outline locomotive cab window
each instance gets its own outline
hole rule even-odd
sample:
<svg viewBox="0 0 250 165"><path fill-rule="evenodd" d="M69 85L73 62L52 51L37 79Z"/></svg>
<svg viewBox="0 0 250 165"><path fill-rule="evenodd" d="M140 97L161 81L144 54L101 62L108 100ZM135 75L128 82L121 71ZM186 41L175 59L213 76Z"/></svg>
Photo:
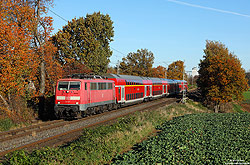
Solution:
<svg viewBox="0 0 250 165"><path fill-rule="evenodd" d="M70 82L69 89L70 90L80 90L80 82Z"/></svg>
<svg viewBox="0 0 250 165"><path fill-rule="evenodd" d="M60 81L58 84L58 90L68 90L68 86L69 82Z"/></svg>
<svg viewBox="0 0 250 165"><path fill-rule="evenodd" d="M58 90L80 90L80 82L74 82L60 81L58 84Z"/></svg>

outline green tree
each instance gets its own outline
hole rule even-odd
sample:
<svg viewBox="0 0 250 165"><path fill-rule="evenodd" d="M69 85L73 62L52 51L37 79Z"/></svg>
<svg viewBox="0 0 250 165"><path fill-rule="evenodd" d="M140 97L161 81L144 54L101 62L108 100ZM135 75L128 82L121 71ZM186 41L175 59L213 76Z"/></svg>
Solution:
<svg viewBox="0 0 250 165"><path fill-rule="evenodd" d="M218 112L224 104L230 102L234 100L243 100L243 92L247 90L248 86L247 81L245 77L245 72L241 65L240 61L233 53L229 52L228 48L225 47L225 45L217 41L206 41L206 48L204 51L205 55L203 57L205 58L200 61L199 68L200 66L199 73L199 77L197 81L197 84L206 104L214 107L215 112Z"/></svg>
<svg viewBox="0 0 250 165"><path fill-rule="evenodd" d="M154 62L154 56L152 52L147 50L148 49L143 49L139 50L138 48L137 52L133 52L129 53L126 57L123 58L121 63L120 64L119 70L121 74L125 74L139 76L143 76L147 77L148 76L152 76L152 66Z"/></svg>
<svg viewBox="0 0 250 165"><path fill-rule="evenodd" d="M180 60L179 60L177 61L176 61L172 63L168 66L167 73L167 78L169 79L173 79L182 80L183 78L183 72L184 62Z"/></svg>
<svg viewBox="0 0 250 165"><path fill-rule="evenodd" d="M112 40L113 42L114 32L113 27L113 23L111 20L109 15L104 15L99 12L97 13L90 14L92 15L87 14L86 18L81 17L77 19L73 19L56 34L53 37L53 42L58 49L58 57L59 61L63 64L67 63L73 59L76 63L86 65L92 72L97 73L106 73L112 52L109 45Z"/></svg>

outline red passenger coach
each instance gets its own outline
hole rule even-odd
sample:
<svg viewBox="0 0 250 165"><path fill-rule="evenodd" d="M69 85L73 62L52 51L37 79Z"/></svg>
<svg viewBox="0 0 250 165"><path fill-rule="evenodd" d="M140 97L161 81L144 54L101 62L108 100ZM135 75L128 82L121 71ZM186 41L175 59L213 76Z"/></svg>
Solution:
<svg viewBox="0 0 250 165"><path fill-rule="evenodd" d="M147 101L157 97L167 96L168 95L167 88L167 83L166 79L156 78L145 77L135 76L123 75L109 74L105 76L110 80L112 80L115 82L116 94L117 103L121 105L122 104L130 104L136 102L143 101Z"/></svg>
<svg viewBox="0 0 250 165"><path fill-rule="evenodd" d="M175 81L177 84L177 89L179 93L182 93L184 89L186 92L188 88L188 85L186 81L180 80L175 80Z"/></svg>
<svg viewBox="0 0 250 165"><path fill-rule="evenodd" d="M114 81L100 78L96 78L95 76L91 77L81 77L77 78L78 79L73 78L63 79L58 80L57 84L55 102L55 113L58 118L73 117L79 117L84 115L97 113L105 110L112 109L115 103L115 96Z"/></svg>

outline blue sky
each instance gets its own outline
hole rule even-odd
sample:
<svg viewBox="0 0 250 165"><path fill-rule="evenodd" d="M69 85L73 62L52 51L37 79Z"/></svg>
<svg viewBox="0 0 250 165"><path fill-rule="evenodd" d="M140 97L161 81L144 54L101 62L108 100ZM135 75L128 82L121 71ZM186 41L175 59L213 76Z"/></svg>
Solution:
<svg viewBox="0 0 250 165"><path fill-rule="evenodd" d="M204 54L203 49L205 48L206 40L215 40L223 43L241 60L243 69L250 70L250 0L69 0L54 0L54 7L50 9L65 19L70 21L74 18L84 17L88 14L99 11L103 14L109 14L114 24L115 35L111 47L115 49L112 56L110 65L113 66L130 52L136 52L138 49L145 48L154 53L155 59L154 67L161 65L165 67L172 62L178 60L185 60L186 71L190 71L193 67L197 67ZM47 13L54 18L54 34L66 24L66 22L51 12Z"/></svg>

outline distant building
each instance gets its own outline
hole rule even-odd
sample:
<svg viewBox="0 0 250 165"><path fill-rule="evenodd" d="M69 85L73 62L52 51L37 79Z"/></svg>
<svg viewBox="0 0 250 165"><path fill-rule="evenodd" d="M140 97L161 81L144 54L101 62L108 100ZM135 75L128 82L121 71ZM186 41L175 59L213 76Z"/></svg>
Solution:
<svg viewBox="0 0 250 165"><path fill-rule="evenodd" d="M198 76L199 74L198 75L198 71L197 67L193 67L192 70L192 77Z"/></svg>

